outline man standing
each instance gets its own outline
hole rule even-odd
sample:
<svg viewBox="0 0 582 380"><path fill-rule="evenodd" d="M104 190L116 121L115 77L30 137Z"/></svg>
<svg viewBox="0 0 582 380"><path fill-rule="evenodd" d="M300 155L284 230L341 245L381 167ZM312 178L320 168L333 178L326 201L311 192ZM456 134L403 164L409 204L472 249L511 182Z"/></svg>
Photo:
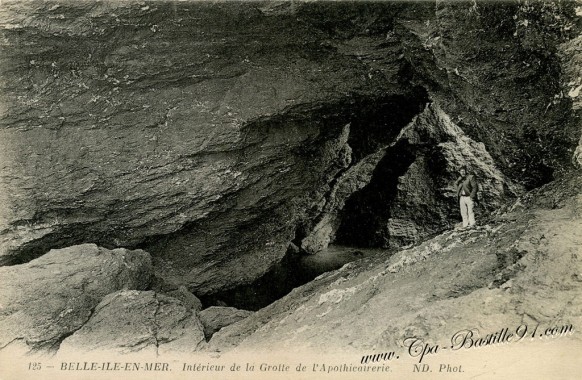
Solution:
<svg viewBox="0 0 582 380"><path fill-rule="evenodd" d="M475 201L478 189L478 185L476 180L472 174L468 174L468 170L465 166L460 169L460 177L455 182L455 184L459 201L462 219L463 228L471 227L475 225L475 220L473 211L474 201Z"/></svg>

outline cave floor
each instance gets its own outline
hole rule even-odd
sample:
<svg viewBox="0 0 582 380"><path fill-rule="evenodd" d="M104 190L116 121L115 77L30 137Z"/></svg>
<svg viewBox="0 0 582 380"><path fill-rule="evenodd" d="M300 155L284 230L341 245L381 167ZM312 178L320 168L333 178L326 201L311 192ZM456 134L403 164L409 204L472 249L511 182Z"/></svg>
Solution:
<svg viewBox="0 0 582 380"><path fill-rule="evenodd" d="M310 283L295 289L288 295L244 320L225 328L216 334L210 342L209 349L215 352L258 350L323 353L376 351L381 352L401 347L406 338L415 337L434 343L450 342L456 332L470 328L483 337L506 328L519 336L525 328L531 334L536 327L545 334L546 329L580 325L582 313L582 236L580 229L582 218L582 178L579 173L574 173L526 195L490 217L487 224L469 230L447 231L415 247L402 250L393 255L378 253L345 265L341 269L323 274ZM570 332L568 338L580 339L579 335Z"/></svg>

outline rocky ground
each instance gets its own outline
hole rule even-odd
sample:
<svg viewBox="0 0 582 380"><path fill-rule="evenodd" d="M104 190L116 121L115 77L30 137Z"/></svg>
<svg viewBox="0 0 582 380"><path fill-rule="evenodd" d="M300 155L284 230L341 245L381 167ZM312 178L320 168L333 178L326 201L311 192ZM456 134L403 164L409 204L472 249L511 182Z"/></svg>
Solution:
<svg viewBox="0 0 582 380"><path fill-rule="evenodd" d="M525 196L491 216L475 229L447 231L414 247L403 250L390 257L380 255L347 264L339 270L325 274L308 284L293 290L289 295L242 321L222 329L210 339L209 350L232 351L280 349L286 351L309 352L366 351L379 352L401 345L404 338L414 336L435 341L442 340L462 329L477 328L482 334L521 324L547 326L574 324L577 331L582 322L582 174L575 172ZM579 332L572 336L580 339Z"/></svg>
<svg viewBox="0 0 582 380"><path fill-rule="evenodd" d="M581 339L578 330L582 322L582 172L574 172L527 194L482 220L477 228L451 230L393 254L379 250L362 253L363 258L321 275L268 306L254 313L229 307L211 307L203 309L195 297L184 289L164 294L150 290L153 278L149 255L145 251L106 250L90 244L53 251L26 264L0 268L1 275L11 287L2 293L0 323L3 332L2 353L6 354L18 352L64 354L98 352L125 354L173 355L200 352L218 354L263 351L332 353L384 351L401 346L404 339L411 336L434 341L442 340L463 329L476 329L483 334L521 325L549 327L573 326L572 338ZM16 275L20 280L9 280Z"/></svg>

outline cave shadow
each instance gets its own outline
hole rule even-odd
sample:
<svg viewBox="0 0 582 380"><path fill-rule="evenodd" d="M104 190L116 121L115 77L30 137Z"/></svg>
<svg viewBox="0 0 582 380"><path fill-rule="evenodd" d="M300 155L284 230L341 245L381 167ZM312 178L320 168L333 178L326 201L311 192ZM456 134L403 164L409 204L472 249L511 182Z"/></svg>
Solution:
<svg viewBox="0 0 582 380"><path fill-rule="evenodd" d="M390 206L398 195L398 180L408 169L415 160L417 155L407 142L401 140L389 148L386 154L380 161L374 171L369 184L351 196L347 201L341 213L341 223L336 235L336 242L345 245L369 248L383 246L385 238L377 232L382 230L382 226L391 216Z"/></svg>
<svg viewBox="0 0 582 380"><path fill-rule="evenodd" d="M346 251L336 260L323 260L319 263L311 258L318 255L302 255L290 250L282 260L274 266L264 275L250 284L243 284L231 289L200 296L204 306L230 306L250 310L258 310L283 297L293 289L306 283L326 272L337 269L348 262L358 260L367 255L357 248L381 247L382 243L375 232L390 216L390 205L397 195L398 178L404 174L417 157L417 149L403 139L386 149L386 153L374 170L369 184L349 197L342 213L342 223L335 243L346 246ZM357 116L351 118L352 126L348 142L353 151L354 163L384 146L396 138L404 126L408 125L414 117L424 109L427 99L424 90L416 88L407 96L392 96L385 98L379 110L376 104L358 104L363 108ZM299 223L292 243L299 244L309 231L309 224ZM386 109L395 111L390 114Z"/></svg>

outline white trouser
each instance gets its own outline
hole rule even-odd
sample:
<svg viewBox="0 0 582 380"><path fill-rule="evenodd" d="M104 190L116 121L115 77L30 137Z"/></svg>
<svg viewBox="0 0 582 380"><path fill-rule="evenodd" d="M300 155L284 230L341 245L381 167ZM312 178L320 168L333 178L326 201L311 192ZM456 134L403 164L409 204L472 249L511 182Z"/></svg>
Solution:
<svg viewBox="0 0 582 380"><path fill-rule="evenodd" d="M462 219L463 227L472 226L475 224L474 214L473 211L473 207L474 203L470 196L460 196L460 206Z"/></svg>

